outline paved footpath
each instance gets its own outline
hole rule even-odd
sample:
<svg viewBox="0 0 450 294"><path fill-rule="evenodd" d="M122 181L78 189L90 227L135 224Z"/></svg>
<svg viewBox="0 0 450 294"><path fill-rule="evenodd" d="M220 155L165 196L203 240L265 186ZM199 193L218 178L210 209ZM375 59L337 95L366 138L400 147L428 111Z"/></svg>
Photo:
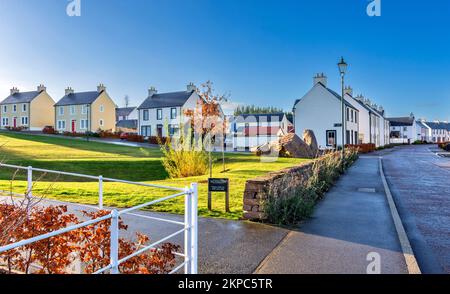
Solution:
<svg viewBox="0 0 450 294"><path fill-rule="evenodd" d="M381 273L408 273L405 261L385 193L379 170L379 158L360 158L326 195L324 199L317 205L312 218L300 225L297 230L289 233L275 250L265 259L256 272L261 274L276 273L285 273L289 274L300 273L310 274L323 273L340 273L365 274L370 263L367 259L369 253L373 252L378 253L380 257Z"/></svg>
<svg viewBox="0 0 450 294"><path fill-rule="evenodd" d="M208 218L199 218L199 255L198 272L205 274L252 274L262 261L279 243L287 234L289 230L257 223ZM145 217L155 217L184 222L184 216L165 213L160 213L145 211L139 211L131 215L127 214L122 217L124 223L129 226L128 231L120 231L120 237L133 238L136 232L147 234L153 242L165 237L181 229L181 225L158 221ZM42 200L41 205L59 205L64 204L68 206L68 212L75 214L83 220L81 211L95 211L91 206L66 203L50 200ZM183 247L184 243L183 235L178 235L168 241ZM9 197L0 196L0 202L9 201Z"/></svg>
<svg viewBox="0 0 450 294"><path fill-rule="evenodd" d="M450 273L450 158L445 158L435 155L438 150L436 145L424 145L420 146L408 146L398 147L392 152L383 156L383 163L385 174L406 230L420 267L423 273Z"/></svg>

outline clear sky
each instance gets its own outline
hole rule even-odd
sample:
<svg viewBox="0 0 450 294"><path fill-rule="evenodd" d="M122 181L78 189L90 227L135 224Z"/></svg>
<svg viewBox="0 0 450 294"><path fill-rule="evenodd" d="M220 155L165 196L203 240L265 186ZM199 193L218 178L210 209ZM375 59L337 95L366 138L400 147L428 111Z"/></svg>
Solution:
<svg viewBox="0 0 450 294"><path fill-rule="evenodd" d="M189 81L199 84L211 79L219 93L230 93L233 102L277 106L290 111L296 98L300 98L311 87L313 73L322 72L328 74L330 87L339 91L339 77L336 64L342 54L350 64L346 82L358 92L384 106L389 116L408 115L411 111L419 118L450 120L450 0L417 1L413 0L382 0L382 17L368 17L366 13L367 0L282 1L242 0L81 0L81 17L68 17L66 13L67 0L0 0L0 98L8 97L11 86L17 86L22 90L32 90L40 83L44 83L56 101L63 96L65 87L71 86L77 91L93 90L99 82L103 82L118 105L123 105L123 97L128 94L136 106L146 97L148 86L154 86L161 92L182 90Z"/></svg>

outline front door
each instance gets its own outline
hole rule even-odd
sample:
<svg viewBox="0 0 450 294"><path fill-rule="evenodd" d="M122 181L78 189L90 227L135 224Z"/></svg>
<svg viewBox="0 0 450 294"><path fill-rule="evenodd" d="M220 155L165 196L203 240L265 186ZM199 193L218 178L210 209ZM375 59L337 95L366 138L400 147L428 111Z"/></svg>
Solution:
<svg viewBox="0 0 450 294"><path fill-rule="evenodd" d="M16 128L17 126L17 117L14 117L13 120L13 127Z"/></svg>
<svg viewBox="0 0 450 294"><path fill-rule="evenodd" d="M73 133L75 133L76 127L76 120L72 120L72 124L71 129Z"/></svg>
<svg viewBox="0 0 450 294"><path fill-rule="evenodd" d="M161 125L157 125L157 136L161 138L162 136L163 126Z"/></svg>

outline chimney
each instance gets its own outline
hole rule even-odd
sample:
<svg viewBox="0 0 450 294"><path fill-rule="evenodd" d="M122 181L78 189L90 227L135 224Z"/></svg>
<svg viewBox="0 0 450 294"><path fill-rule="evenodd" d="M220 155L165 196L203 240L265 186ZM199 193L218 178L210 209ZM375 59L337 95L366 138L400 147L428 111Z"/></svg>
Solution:
<svg viewBox="0 0 450 294"><path fill-rule="evenodd" d="M350 86L346 86L344 89L344 94L346 94L350 96L353 96L353 90Z"/></svg>
<svg viewBox="0 0 450 294"><path fill-rule="evenodd" d="M187 92L197 91L195 90L197 90L197 87L193 84L195 83L191 82L187 85Z"/></svg>
<svg viewBox="0 0 450 294"><path fill-rule="evenodd" d="M16 87L12 87L14 88L10 89L10 95L13 95L20 92L18 88Z"/></svg>
<svg viewBox="0 0 450 294"><path fill-rule="evenodd" d="M151 86L148 90L148 96L151 97L156 94L157 94L157 91L155 87Z"/></svg>
<svg viewBox="0 0 450 294"><path fill-rule="evenodd" d="M323 74L325 73L317 73L316 76L313 77L313 85L315 85L320 82L322 84L326 87L327 85L327 77Z"/></svg>
<svg viewBox="0 0 450 294"><path fill-rule="evenodd" d="M358 94L355 98L357 100L361 102L364 102L364 96L362 94Z"/></svg>
<svg viewBox="0 0 450 294"><path fill-rule="evenodd" d="M102 83L100 83L97 87L97 92L100 93L106 90L106 88L104 84Z"/></svg>
<svg viewBox="0 0 450 294"><path fill-rule="evenodd" d="M411 111L410 116L411 119L412 117L413 119L414 115Z"/></svg>
<svg viewBox="0 0 450 294"><path fill-rule="evenodd" d="M45 92L46 91L46 87L42 84L41 84L37 87L37 91L40 92Z"/></svg>
<svg viewBox="0 0 450 294"><path fill-rule="evenodd" d="M381 105L378 107L378 111L381 113L385 112L384 111L384 109Z"/></svg>
<svg viewBox="0 0 450 294"><path fill-rule="evenodd" d="M74 91L71 87L67 87L65 90L65 94L66 96L74 93Z"/></svg>

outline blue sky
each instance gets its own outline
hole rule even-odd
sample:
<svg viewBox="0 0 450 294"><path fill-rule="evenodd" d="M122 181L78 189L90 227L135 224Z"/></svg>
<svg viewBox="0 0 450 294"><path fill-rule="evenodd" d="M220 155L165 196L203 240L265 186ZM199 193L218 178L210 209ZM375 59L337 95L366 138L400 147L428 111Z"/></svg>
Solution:
<svg viewBox="0 0 450 294"><path fill-rule="evenodd" d="M212 80L218 93L230 93L233 102L282 107L287 110L292 108L294 100L301 97L311 87L313 73L322 72L328 74L330 87L339 91L339 77L336 64L342 54L349 63L347 84L385 108L390 116L406 115L413 111L420 118L450 120L450 0L423 1L403 0L382 0L382 17L369 18L366 13L367 0L280 1L248 0L81 0L81 17L68 17L65 10L69 0L0 0L0 98L8 96L10 87L17 86L22 90L34 89L38 83L44 83L55 100L62 98L65 86L71 86L77 91L93 90L99 82L103 82L118 105L122 105L124 95L129 95L133 104L139 104L146 96L148 86L154 86L161 92L182 90L189 81L199 84L207 80Z"/></svg>

